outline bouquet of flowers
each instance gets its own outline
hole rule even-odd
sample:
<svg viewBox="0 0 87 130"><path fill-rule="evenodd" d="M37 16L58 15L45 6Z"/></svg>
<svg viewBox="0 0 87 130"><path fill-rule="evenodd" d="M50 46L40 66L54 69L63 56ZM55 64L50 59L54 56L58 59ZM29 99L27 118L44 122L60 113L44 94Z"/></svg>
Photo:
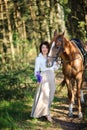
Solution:
<svg viewBox="0 0 87 130"><path fill-rule="evenodd" d="M37 72L36 74L37 82L39 82L40 83L42 79L42 75L41 77L40 72Z"/></svg>

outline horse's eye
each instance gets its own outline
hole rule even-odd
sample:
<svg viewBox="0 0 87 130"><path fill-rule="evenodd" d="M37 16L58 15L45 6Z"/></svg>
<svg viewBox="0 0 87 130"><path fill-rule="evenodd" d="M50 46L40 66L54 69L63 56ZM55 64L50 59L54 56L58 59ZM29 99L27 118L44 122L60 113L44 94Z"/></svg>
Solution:
<svg viewBox="0 0 87 130"><path fill-rule="evenodd" d="M58 38L57 41L61 42L62 40L62 38Z"/></svg>
<svg viewBox="0 0 87 130"><path fill-rule="evenodd" d="M57 49L58 45L56 44L54 48Z"/></svg>
<svg viewBox="0 0 87 130"><path fill-rule="evenodd" d="M59 42L57 42L55 48L60 48L58 47L62 44Z"/></svg>

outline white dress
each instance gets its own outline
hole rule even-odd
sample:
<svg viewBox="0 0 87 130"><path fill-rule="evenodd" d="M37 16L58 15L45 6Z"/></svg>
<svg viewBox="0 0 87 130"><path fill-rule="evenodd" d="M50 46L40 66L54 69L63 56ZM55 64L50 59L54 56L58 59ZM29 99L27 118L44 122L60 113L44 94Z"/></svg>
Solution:
<svg viewBox="0 0 87 130"><path fill-rule="evenodd" d="M34 102L32 108L31 117L35 117L37 118L51 114L50 113L50 107L54 97L55 89L55 77L54 70L59 68L60 67L56 65L56 64L49 68L46 67L46 57L45 59L41 53L40 53L38 57L36 58L35 65L35 74L36 76L36 72L41 71L41 73L42 79L40 84L38 88L37 89L34 99Z"/></svg>

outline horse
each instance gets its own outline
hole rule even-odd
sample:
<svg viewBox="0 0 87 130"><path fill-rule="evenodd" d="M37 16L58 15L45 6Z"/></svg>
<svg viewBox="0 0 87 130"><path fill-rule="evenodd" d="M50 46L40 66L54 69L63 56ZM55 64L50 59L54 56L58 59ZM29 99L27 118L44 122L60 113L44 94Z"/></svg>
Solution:
<svg viewBox="0 0 87 130"><path fill-rule="evenodd" d="M80 118L84 117L83 116L81 105L81 102L84 103L84 97L82 88L83 80L84 64L84 57L81 52L79 48L77 46L74 40L70 40L64 36L64 32L59 34L55 33L53 34L55 34L53 39L52 42L49 53L47 59L47 67L51 67L52 66L54 61L56 61L59 56L61 59L62 67L62 71L64 75L64 80L66 84L68 92L69 106L69 112L68 114L71 118L73 115L73 107L75 100L75 96L77 97L78 111L78 117ZM74 92L75 86L76 83L76 96L75 94L75 90Z"/></svg>

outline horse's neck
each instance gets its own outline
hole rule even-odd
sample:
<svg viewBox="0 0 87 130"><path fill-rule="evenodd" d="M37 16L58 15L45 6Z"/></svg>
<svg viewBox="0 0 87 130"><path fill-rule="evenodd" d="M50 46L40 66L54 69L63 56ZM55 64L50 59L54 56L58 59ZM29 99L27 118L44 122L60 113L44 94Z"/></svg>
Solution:
<svg viewBox="0 0 87 130"><path fill-rule="evenodd" d="M71 54L75 54L73 55L77 54L80 54L80 52L78 48L75 43L70 41L71 40L65 39L65 42L66 54L70 55Z"/></svg>
<svg viewBox="0 0 87 130"><path fill-rule="evenodd" d="M62 59L65 60L71 61L79 56L80 58L81 55L79 49L77 48L76 47L72 42L65 38L64 39L64 45L65 43L64 47L64 51L61 56Z"/></svg>

